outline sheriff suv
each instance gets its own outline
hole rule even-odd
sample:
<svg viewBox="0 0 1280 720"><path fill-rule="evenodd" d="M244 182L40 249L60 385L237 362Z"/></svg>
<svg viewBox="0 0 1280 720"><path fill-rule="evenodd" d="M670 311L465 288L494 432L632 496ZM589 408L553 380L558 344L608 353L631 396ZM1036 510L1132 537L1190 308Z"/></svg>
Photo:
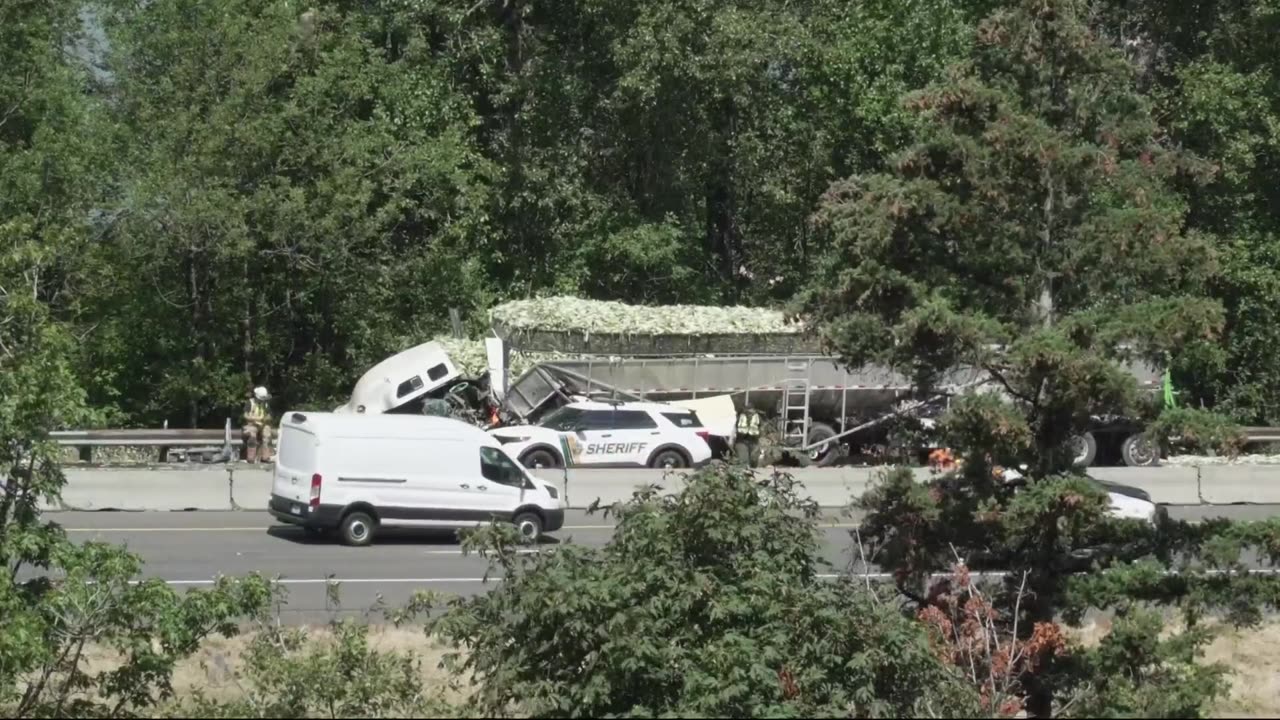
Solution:
<svg viewBox="0 0 1280 720"><path fill-rule="evenodd" d="M552 412L536 425L502 427L489 431L509 452L528 468L583 467L683 468L700 466L711 459L710 434L692 410L666 404L638 402L614 403L594 401L580 401L568 404Z"/></svg>

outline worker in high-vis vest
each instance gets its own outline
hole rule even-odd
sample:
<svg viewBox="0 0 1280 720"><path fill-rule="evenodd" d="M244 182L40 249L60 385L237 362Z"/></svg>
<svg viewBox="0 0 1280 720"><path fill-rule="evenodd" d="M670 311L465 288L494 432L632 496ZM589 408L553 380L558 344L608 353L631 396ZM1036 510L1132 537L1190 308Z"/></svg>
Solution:
<svg viewBox="0 0 1280 720"><path fill-rule="evenodd" d="M735 440L735 452L738 462L751 467L755 467L756 453L759 445L761 430L761 416L755 408L748 406L738 416L736 425Z"/></svg>
<svg viewBox="0 0 1280 720"><path fill-rule="evenodd" d="M245 408L242 431L246 450L246 460L250 463L265 462L270 461L270 451L272 436L272 427L270 411L268 405L270 395L266 388L259 386L254 389Z"/></svg>

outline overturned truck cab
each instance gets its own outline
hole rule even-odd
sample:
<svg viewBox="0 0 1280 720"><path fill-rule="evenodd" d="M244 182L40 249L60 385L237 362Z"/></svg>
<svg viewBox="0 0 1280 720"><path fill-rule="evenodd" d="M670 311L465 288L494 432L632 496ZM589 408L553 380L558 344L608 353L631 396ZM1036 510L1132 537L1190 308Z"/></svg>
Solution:
<svg viewBox="0 0 1280 720"><path fill-rule="evenodd" d="M424 401L437 397L462 378L461 374L441 345L435 342L427 342L404 351L382 361L366 372L357 382L348 402L334 410L336 414L389 414L421 413Z"/></svg>

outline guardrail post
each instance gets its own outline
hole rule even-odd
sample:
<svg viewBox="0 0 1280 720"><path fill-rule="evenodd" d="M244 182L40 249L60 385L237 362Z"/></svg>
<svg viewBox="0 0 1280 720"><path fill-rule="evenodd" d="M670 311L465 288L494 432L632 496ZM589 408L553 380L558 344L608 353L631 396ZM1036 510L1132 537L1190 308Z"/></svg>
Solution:
<svg viewBox="0 0 1280 720"><path fill-rule="evenodd" d="M224 426L224 455L227 459L228 464L236 462L239 458L232 455L231 436L231 418L229 417L225 419Z"/></svg>

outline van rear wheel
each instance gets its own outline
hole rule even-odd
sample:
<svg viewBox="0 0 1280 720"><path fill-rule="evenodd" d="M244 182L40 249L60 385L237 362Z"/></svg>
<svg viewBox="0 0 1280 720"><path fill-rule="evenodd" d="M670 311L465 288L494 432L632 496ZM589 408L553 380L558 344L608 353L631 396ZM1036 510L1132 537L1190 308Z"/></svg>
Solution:
<svg viewBox="0 0 1280 720"><path fill-rule="evenodd" d="M361 547L369 545L372 541L376 522L367 514L359 511L350 513L344 517L339 529L340 535L344 544L355 547Z"/></svg>
<svg viewBox="0 0 1280 720"><path fill-rule="evenodd" d="M526 512L517 516L513 521L513 523L523 539L529 542L534 543L538 542L542 537L544 526L542 519L538 514L531 512Z"/></svg>

